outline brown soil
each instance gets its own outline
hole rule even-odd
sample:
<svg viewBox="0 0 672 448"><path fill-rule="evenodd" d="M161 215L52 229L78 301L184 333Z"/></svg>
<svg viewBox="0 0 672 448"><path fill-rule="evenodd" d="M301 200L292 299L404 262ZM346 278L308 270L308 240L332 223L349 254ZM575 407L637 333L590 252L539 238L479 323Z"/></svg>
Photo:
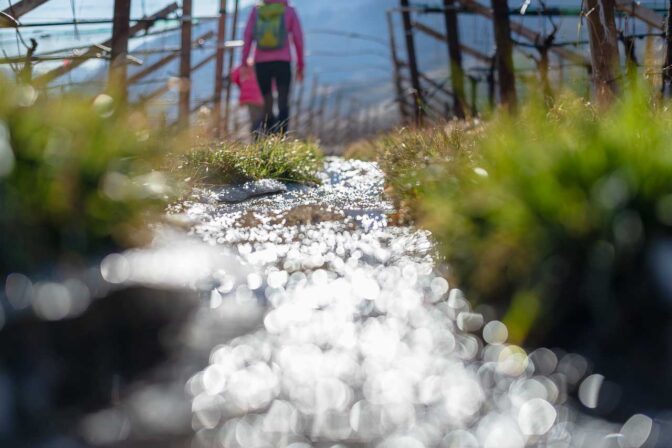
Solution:
<svg viewBox="0 0 672 448"><path fill-rule="evenodd" d="M322 222L335 221L341 221L345 219L345 215L323 206L319 205L302 205L272 217L269 224L276 225L293 226L317 224ZM237 221L235 225L246 228L256 227L262 224L259 213L251 211L246 211Z"/></svg>

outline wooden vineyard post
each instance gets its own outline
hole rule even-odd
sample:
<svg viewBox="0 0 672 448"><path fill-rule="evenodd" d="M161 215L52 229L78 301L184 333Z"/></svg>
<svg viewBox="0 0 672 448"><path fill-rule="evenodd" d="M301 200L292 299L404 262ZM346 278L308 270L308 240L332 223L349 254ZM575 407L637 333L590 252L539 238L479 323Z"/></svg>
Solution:
<svg viewBox="0 0 672 448"><path fill-rule="evenodd" d="M359 137L362 120L362 106L359 102L355 101L353 105L354 109L351 113L350 119L352 123L348 132L348 138L351 140L355 140Z"/></svg>
<svg viewBox="0 0 672 448"><path fill-rule="evenodd" d="M400 115L403 122L406 122L408 118L405 105L405 100L401 78L401 64L397 53L395 34L392 12L387 10L387 16L390 50L392 59L394 83L397 97L396 100L399 105Z"/></svg>
<svg viewBox="0 0 672 448"><path fill-rule="evenodd" d="M333 133L332 141L336 141L340 138L341 126L341 114L342 92L338 91L336 94L331 128Z"/></svg>
<svg viewBox="0 0 672 448"><path fill-rule="evenodd" d="M224 125L226 132L228 132L230 111L231 109L232 83L231 85L231 74L234 68L235 60L235 52L230 49L228 64L228 72L226 90ZM239 0L235 0L232 26L230 36L231 41L236 41L239 11ZM245 65L248 61L242 61Z"/></svg>
<svg viewBox="0 0 672 448"><path fill-rule="evenodd" d="M539 58L538 65L542 90L545 100L548 101L553 98L553 90L551 86L550 78L549 74L550 66L549 47L545 45L538 47L539 54Z"/></svg>
<svg viewBox="0 0 672 448"><path fill-rule="evenodd" d="M664 96L672 97L672 0L669 0L668 12L665 25L666 35L666 50L662 74L662 92Z"/></svg>
<svg viewBox="0 0 672 448"><path fill-rule="evenodd" d="M322 138L324 134L324 120L327 103L328 95L324 92L323 92L320 99L320 104L318 108L317 117L315 136L318 140Z"/></svg>
<svg viewBox="0 0 672 448"><path fill-rule="evenodd" d="M454 111L456 116L461 119L465 117L465 99L464 72L462 64L462 55L459 36L458 16L455 9L456 5L455 0L444 0L444 13L445 19L450 63L452 88L454 96Z"/></svg>
<svg viewBox="0 0 672 448"><path fill-rule="evenodd" d="M357 113L357 117L355 125L355 130L356 128L355 135L356 139L359 139L365 131L366 119L366 109L360 107Z"/></svg>
<svg viewBox="0 0 672 448"><path fill-rule="evenodd" d="M469 76L468 78L470 82L471 106L471 116L476 117L478 113L477 102L478 82L478 78L473 76Z"/></svg>
<svg viewBox="0 0 672 448"><path fill-rule="evenodd" d="M647 32L648 36L645 38L644 53L644 59L643 63L645 67L653 66L656 64L655 47L655 39L653 33L653 27L649 25L647 28ZM648 85L652 87L657 84L658 74L656 73L650 73L646 72L644 77ZM660 72L662 82L662 71L661 74ZM664 57L663 62L664 64Z"/></svg>
<svg viewBox="0 0 672 448"><path fill-rule="evenodd" d="M517 99L513 59L513 47L511 37L511 27L509 15L508 1L504 0L491 0L493 12L493 17L494 33L496 48L496 66L498 79L500 102L511 111L515 111L517 104Z"/></svg>
<svg viewBox="0 0 672 448"><path fill-rule="evenodd" d="M592 77L597 103L603 106L610 104L616 96L619 58L617 35L615 21L614 0L586 0L586 14L588 26L592 67Z"/></svg>
<svg viewBox="0 0 672 448"><path fill-rule="evenodd" d="M638 64L636 52L636 38L628 35L622 34L621 36L624 48L626 63L626 75L629 81L634 85L637 81L637 70Z"/></svg>
<svg viewBox="0 0 672 448"><path fill-rule="evenodd" d="M128 94L127 89L127 66L126 59L128 51L128 47L130 28L130 15L131 5L130 0L115 0L114 7L113 28L112 33L111 56L109 67L108 83L110 91L116 95L120 103L126 103Z"/></svg>
<svg viewBox="0 0 672 448"><path fill-rule="evenodd" d="M372 129L373 117L373 109L369 106L366 111L365 116L365 118L363 126L363 132L365 137L367 137L371 135L373 131Z"/></svg>
<svg viewBox="0 0 672 448"><path fill-rule="evenodd" d="M305 86L305 82L301 82L297 93L295 102L294 107L294 111L293 118L290 123L294 130L297 135L300 131L301 123L301 117L303 101Z"/></svg>
<svg viewBox="0 0 672 448"><path fill-rule="evenodd" d="M356 133L357 126L358 116L357 110L359 109L357 100L353 98L349 102L349 106L347 114L344 139L351 140Z"/></svg>
<svg viewBox="0 0 672 448"><path fill-rule="evenodd" d="M226 39L227 0L220 0L220 7L218 19L217 42L215 69L213 117L214 135L216 139L221 137L222 94L223 84L224 55L225 57L224 46Z"/></svg>
<svg viewBox="0 0 672 448"><path fill-rule="evenodd" d="M408 58L408 64L410 69L411 79L411 84L413 89L414 105L413 105L415 124L419 126L422 125L424 112L422 91L420 83L420 77L417 60L410 8L409 0L401 0L403 25L404 29Z"/></svg>
<svg viewBox="0 0 672 448"><path fill-rule="evenodd" d="M308 115L306 125L306 136L312 136L314 133L314 125L316 110L315 111L319 85L319 80L316 74L313 79L308 107Z"/></svg>
<svg viewBox="0 0 672 448"><path fill-rule="evenodd" d="M192 31L192 0L183 0L181 24L181 46L180 69L179 104L179 121L181 126L189 127L191 90L191 63Z"/></svg>
<svg viewBox="0 0 672 448"><path fill-rule="evenodd" d="M487 73L486 77L488 96L488 101L490 109L494 110L496 103L496 85L495 81L496 63L496 56L493 56L492 61Z"/></svg>

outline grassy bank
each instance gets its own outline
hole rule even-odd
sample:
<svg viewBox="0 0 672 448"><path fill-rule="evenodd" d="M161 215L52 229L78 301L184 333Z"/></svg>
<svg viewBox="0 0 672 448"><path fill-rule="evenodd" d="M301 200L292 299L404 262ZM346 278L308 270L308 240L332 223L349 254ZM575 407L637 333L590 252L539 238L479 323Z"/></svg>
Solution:
<svg viewBox="0 0 672 448"><path fill-rule="evenodd" d="M376 142L376 158L387 174L389 192L408 217L432 231L459 282L472 299L501 307L514 342L556 340L579 335L558 336L562 327L579 331L576 322L590 323L599 330L599 337L617 339L625 321L644 322L644 310L655 310L663 292L653 277L651 259L672 235L672 113L651 107L647 97L634 95L621 100L612 110L599 114L581 99L564 97L550 110L537 103L527 104L516 117L498 116L475 132L446 128L402 132Z"/></svg>
<svg viewBox="0 0 672 448"><path fill-rule="evenodd" d="M416 222L420 218L423 201L437 185L445 180L445 176L454 177L452 172L455 167L472 163L477 156L477 143L483 132L483 126L477 122L456 122L437 127L420 129L404 128L387 135L380 136L372 140L359 141L346 149L345 157L366 160L376 161L386 175L386 194L393 202L398 213L397 218L398 223L405 224Z"/></svg>

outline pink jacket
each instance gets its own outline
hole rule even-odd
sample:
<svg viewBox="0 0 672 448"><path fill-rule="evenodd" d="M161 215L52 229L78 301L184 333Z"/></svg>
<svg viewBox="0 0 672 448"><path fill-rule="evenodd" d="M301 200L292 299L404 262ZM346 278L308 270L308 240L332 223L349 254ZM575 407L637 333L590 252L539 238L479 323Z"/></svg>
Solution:
<svg viewBox="0 0 672 448"><path fill-rule="evenodd" d="M263 96L259 86L254 68L246 66L240 66L231 72L231 81L240 87L240 92L239 103L242 105L252 105L263 106L264 102Z"/></svg>
<svg viewBox="0 0 672 448"><path fill-rule="evenodd" d="M292 42L295 50L299 70L303 70L305 65L304 60L304 46L303 33L298 15L293 7L288 5L288 0L264 0L265 3L281 3L287 6L285 17L285 21L288 37L286 44L282 49L266 51L255 49L255 62L292 61L292 56L290 48L290 38ZM243 64L247 61L250 55L254 38L257 14L257 10L255 7L249 17L244 33Z"/></svg>

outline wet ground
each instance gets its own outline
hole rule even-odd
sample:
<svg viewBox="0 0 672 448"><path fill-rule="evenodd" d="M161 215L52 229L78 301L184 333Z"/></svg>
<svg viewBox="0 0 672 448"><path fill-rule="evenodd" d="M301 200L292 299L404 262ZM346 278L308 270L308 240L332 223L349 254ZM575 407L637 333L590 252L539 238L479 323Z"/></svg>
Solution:
<svg viewBox="0 0 672 448"><path fill-rule="evenodd" d="M174 211L170 221L190 230L186 241L181 231L162 229L153 253L131 253L107 260L107 277L146 282L166 278L201 291L201 304L178 339L173 358L145 382L137 385L115 407L88 416L81 427L88 444L125 446L272 447L346 446L503 448L542 447L639 447L656 435L649 417L634 416L623 426L606 423L577 412L579 400L588 407L596 403L603 378L590 372L589 363L581 357L541 348L530 352L507 343L507 329L488 309L473 309L467 298L438 274L431 237L426 231L387 225L392 206L383 197L383 175L372 163L328 158L320 187L289 185L286 192L234 204L218 202L219 190L200 190Z"/></svg>

